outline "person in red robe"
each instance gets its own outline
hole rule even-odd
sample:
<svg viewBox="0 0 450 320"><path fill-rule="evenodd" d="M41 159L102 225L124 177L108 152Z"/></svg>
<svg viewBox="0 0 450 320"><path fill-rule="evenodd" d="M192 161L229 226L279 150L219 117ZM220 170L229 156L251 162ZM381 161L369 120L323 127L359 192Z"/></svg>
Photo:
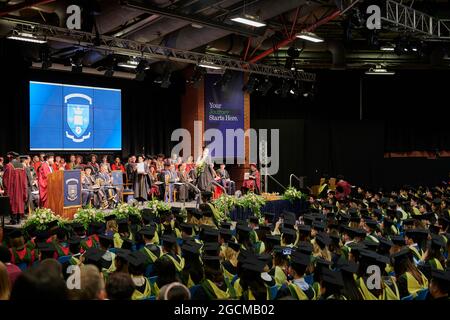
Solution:
<svg viewBox="0 0 450 320"><path fill-rule="evenodd" d="M125 173L125 168L121 161L120 157L116 157L114 162L111 166L111 169L114 171L123 171L121 172Z"/></svg>
<svg viewBox="0 0 450 320"><path fill-rule="evenodd" d="M343 176L342 175L338 175L337 177L338 181L336 185L336 199L338 200L342 200L346 198L350 195L352 186L351 185L349 182L345 181Z"/></svg>
<svg viewBox="0 0 450 320"><path fill-rule="evenodd" d="M255 163L251 163L250 166L250 170L248 179L245 179L243 183L242 188L253 192L257 194L259 194L261 190L261 183L260 174Z"/></svg>
<svg viewBox="0 0 450 320"><path fill-rule="evenodd" d="M74 170L76 166L76 156L72 154L73 155L70 155L69 163L68 161L65 165L65 170Z"/></svg>
<svg viewBox="0 0 450 320"><path fill-rule="evenodd" d="M48 196L47 192L48 184L48 175L53 172L54 172L53 167L54 159L53 155L48 154L45 156L45 160L40 167L38 173L38 182L40 198L40 206L43 207L47 207L48 205Z"/></svg>
<svg viewBox="0 0 450 320"><path fill-rule="evenodd" d="M11 213L12 213L11 224L16 224L20 223L20 218L24 215L25 209L25 204L27 200L28 195L27 182L27 177L25 169L23 165L19 160L19 155L13 151L10 155L12 160L6 165L3 177L3 182L6 195L8 195L10 199Z"/></svg>

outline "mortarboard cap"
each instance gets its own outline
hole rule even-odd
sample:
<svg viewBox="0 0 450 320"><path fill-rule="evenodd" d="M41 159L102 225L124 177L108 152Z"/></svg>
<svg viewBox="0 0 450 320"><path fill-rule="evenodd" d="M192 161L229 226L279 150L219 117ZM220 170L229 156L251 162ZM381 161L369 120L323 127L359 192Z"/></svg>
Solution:
<svg viewBox="0 0 450 320"><path fill-rule="evenodd" d="M248 219L250 223L259 224L259 218L255 216L250 216Z"/></svg>
<svg viewBox="0 0 450 320"><path fill-rule="evenodd" d="M202 245L193 241L185 241L181 247L181 250L186 253L190 253L192 254L199 255L200 254L200 250L202 246Z"/></svg>
<svg viewBox="0 0 450 320"><path fill-rule="evenodd" d="M105 221L110 221L116 219L116 215L115 214L112 214L108 215L104 217Z"/></svg>
<svg viewBox="0 0 450 320"><path fill-rule="evenodd" d="M396 264L406 259L412 259L412 251L408 248L410 247L406 247L404 248L398 252L392 255L391 256L394 262L394 264Z"/></svg>
<svg viewBox="0 0 450 320"><path fill-rule="evenodd" d="M149 239L151 239L155 236L156 228L152 226L145 226L138 232L142 235Z"/></svg>
<svg viewBox="0 0 450 320"><path fill-rule="evenodd" d="M297 246L297 252L298 252L309 255L312 253L313 249L313 247L311 243L306 241L301 241Z"/></svg>
<svg viewBox="0 0 450 320"><path fill-rule="evenodd" d="M221 228L227 229L231 229L232 224L229 222L224 221L224 223L223 221L220 225Z"/></svg>
<svg viewBox="0 0 450 320"><path fill-rule="evenodd" d="M322 272L322 282L326 285L333 285L341 287L345 286L344 285L342 275L340 271L332 271L328 269L323 269Z"/></svg>
<svg viewBox="0 0 450 320"><path fill-rule="evenodd" d="M311 232L311 226L307 225L298 225L298 228L297 229L299 233L304 234L310 234Z"/></svg>
<svg viewBox="0 0 450 320"><path fill-rule="evenodd" d="M166 234L162 236L161 239L163 243L163 245L168 244L176 244L177 242L177 240L175 236L171 234Z"/></svg>
<svg viewBox="0 0 450 320"><path fill-rule="evenodd" d="M240 249L241 245L238 243L232 241L228 241L228 243L227 241L228 247L237 252L241 250Z"/></svg>
<svg viewBox="0 0 450 320"><path fill-rule="evenodd" d="M128 261L128 255L132 252L128 249L116 248L115 253L116 257L119 258L123 259L127 261Z"/></svg>
<svg viewBox="0 0 450 320"><path fill-rule="evenodd" d="M203 245L203 252L204 252L208 255L214 256L212 255L218 255L219 253L220 246L219 243L215 242L208 242Z"/></svg>
<svg viewBox="0 0 450 320"><path fill-rule="evenodd" d="M296 236L296 231L293 229L287 228L283 228L281 231L283 235L288 235L294 237Z"/></svg>
<svg viewBox="0 0 450 320"><path fill-rule="evenodd" d="M143 267L146 263L147 259L146 255L139 251L135 251L137 252L133 252L128 255L127 259L130 265L137 268Z"/></svg>
<svg viewBox="0 0 450 320"><path fill-rule="evenodd" d="M405 238L404 237L399 235L396 235L391 237L392 242L396 245L398 245L402 246L406 244Z"/></svg>
<svg viewBox="0 0 450 320"><path fill-rule="evenodd" d="M205 266L207 266L217 269L221 268L220 267L220 258L217 256L204 255L202 258L202 260Z"/></svg>
<svg viewBox="0 0 450 320"><path fill-rule="evenodd" d="M331 240L328 234L324 232L320 232L315 238L318 243L324 246L326 246L330 244L331 242Z"/></svg>
<svg viewBox="0 0 450 320"><path fill-rule="evenodd" d="M442 290L446 291L447 293L450 292L450 270L445 271L436 269L432 269L431 273L432 281L439 283L440 286Z"/></svg>
<svg viewBox="0 0 450 320"><path fill-rule="evenodd" d="M301 253L297 251L292 254L291 257L291 264L301 265L303 266L307 266L310 264L311 260L309 255Z"/></svg>
<svg viewBox="0 0 450 320"><path fill-rule="evenodd" d="M352 261L349 261L345 260L343 261L338 263L337 268L338 269L342 272L347 272L353 274L355 274L358 270L358 264Z"/></svg>

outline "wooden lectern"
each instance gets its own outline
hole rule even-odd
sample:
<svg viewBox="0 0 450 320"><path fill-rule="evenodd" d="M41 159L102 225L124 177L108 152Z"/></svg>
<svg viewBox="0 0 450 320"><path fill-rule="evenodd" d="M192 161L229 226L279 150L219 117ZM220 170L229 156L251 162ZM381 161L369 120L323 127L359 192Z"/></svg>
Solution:
<svg viewBox="0 0 450 320"><path fill-rule="evenodd" d="M48 175L48 207L56 214L68 219L72 219L77 210L82 207L81 180L81 170L73 170L63 171L56 171Z"/></svg>

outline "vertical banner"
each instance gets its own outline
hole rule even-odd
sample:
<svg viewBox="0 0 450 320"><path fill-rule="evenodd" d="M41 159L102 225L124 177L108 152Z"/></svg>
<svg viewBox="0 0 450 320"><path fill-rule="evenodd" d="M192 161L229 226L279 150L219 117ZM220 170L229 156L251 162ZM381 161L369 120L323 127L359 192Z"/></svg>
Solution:
<svg viewBox="0 0 450 320"><path fill-rule="evenodd" d="M205 139L208 139L208 129L217 129L210 132L214 137L212 142L216 148L211 152L212 159L218 162L225 161L234 163L235 160L241 161L245 158L244 135L245 128L244 123L244 93L242 89L243 85L243 74L235 72L232 76L226 83L220 74L208 74L205 78L205 132L206 130ZM220 137L214 133L221 133Z"/></svg>
<svg viewBox="0 0 450 320"><path fill-rule="evenodd" d="M81 206L82 202L81 187L81 170L68 170L64 172L64 207Z"/></svg>

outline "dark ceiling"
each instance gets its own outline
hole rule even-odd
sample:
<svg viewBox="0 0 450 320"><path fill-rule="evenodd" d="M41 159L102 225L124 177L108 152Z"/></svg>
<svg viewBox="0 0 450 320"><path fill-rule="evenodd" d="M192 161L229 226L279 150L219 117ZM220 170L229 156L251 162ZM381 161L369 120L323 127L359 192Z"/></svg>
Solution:
<svg viewBox="0 0 450 320"><path fill-rule="evenodd" d="M382 64L394 69L450 68L449 47L450 39L431 39L420 34L394 25L384 24L382 30L373 33L365 27L365 9L369 4L378 3L384 9L385 1L357 1L343 0L321 1L287 0L134 0L127 1L111 0L40 0L28 1L0 0L0 35L7 36L17 21L27 21L65 27L67 6L78 3L83 9L83 31L91 32L174 48L233 57L239 59L297 69L312 70L323 68L336 69L367 68L376 64ZM440 19L450 19L450 5L448 0L401 1L405 5ZM45 51L53 62L64 64L80 52L80 48L71 44L52 41L46 45ZM97 50L84 50L81 58L84 67L101 68L111 61L110 57ZM232 22L230 18L245 12L257 16L268 25L263 28L252 28ZM316 44L295 38L295 34L307 28L326 40L322 43ZM26 54L36 61L42 60L42 49L30 43ZM407 49L390 52L381 51L381 47L391 45ZM177 63L172 68L179 69L186 65ZM266 51L277 48L274 52L265 55ZM350 8L342 14L346 7Z"/></svg>

